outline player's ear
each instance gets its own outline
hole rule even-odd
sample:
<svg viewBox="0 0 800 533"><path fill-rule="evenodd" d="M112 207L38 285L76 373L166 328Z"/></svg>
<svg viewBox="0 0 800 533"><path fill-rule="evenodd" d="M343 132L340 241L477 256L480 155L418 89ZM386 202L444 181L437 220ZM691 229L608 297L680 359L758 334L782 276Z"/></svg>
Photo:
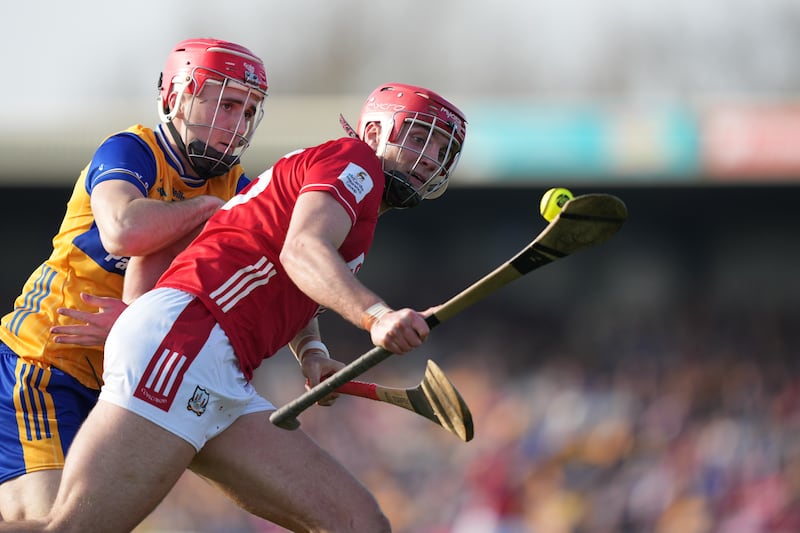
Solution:
<svg viewBox="0 0 800 533"><path fill-rule="evenodd" d="M376 122L370 122L366 127L364 132L364 136L363 140L375 150L377 150L380 140L381 128L380 123Z"/></svg>
<svg viewBox="0 0 800 533"><path fill-rule="evenodd" d="M178 92L171 92L168 96L167 100L168 108L171 112L177 109L176 116L182 116L182 110L176 108L179 104L177 100L178 98Z"/></svg>

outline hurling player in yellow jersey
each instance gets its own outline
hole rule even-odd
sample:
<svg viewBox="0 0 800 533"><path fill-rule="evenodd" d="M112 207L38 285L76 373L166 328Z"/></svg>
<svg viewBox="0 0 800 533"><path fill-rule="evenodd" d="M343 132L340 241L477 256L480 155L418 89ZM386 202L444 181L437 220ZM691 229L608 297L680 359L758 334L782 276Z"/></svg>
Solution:
<svg viewBox="0 0 800 533"><path fill-rule="evenodd" d="M263 61L242 45L214 39L192 39L179 42L171 51L158 84L158 111L161 122L152 129L138 124L105 139L78 178L57 235L53 239L53 252L29 277L10 312L0 321L0 520L42 517L50 508L58 488L65 455L78 428L97 401L103 370L102 348L57 343L50 327L69 324L70 319L57 313L59 308L101 307L123 296L124 274L129 258L183 247L218 208L249 182L239 161L261 119L268 85Z"/></svg>

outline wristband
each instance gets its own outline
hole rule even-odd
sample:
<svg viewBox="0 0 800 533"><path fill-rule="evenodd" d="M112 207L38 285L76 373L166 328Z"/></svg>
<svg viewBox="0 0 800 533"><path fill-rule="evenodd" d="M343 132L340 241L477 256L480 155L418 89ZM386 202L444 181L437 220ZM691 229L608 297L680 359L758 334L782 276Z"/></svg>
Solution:
<svg viewBox="0 0 800 533"><path fill-rule="evenodd" d="M382 302L375 303L363 312L361 318L361 324L363 329L369 332L376 321L377 322L385 314L392 311L392 309Z"/></svg>
<svg viewBox="0 0 800 533"><path fill-rule="evenodd" d="M313 340L304 344L299 351L297 355L298 362L302 365L303 360L305 355L307 351L314 349L324 352L325 357L331 357L326 346L322 341Z"/></svg>

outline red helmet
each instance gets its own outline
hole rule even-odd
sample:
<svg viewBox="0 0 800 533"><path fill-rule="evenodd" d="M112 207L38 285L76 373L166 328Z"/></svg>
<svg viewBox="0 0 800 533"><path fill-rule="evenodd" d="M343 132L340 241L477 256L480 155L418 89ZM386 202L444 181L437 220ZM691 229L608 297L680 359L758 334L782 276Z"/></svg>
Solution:
<svg viewBox="0 0 800 533"><path fill-rule="evenodd" d="M265 68L262 61L245 47L231 42L212 39L190 39L178 43L170 54L159 82L158 111L161 121L167 126L174 141L199 177L208 178L224 174L239 162L263 116L263 103L268 88ZM208 81L221 87L212 119L202 123L191 122L192 110L200 93ZM246 102L254 101L256 107L253 113L247 104L242 108L234 125L221 118L226 112L223 103L223 95L229 86L247 92ZM185 104L184 129L191 127L206 132L204 136L179 132L173 122L181 106ZM211 137L214 133L229 138L224 149L220 150L218 145L212 146ZM174 94L179 105L174 105L174 109L170 109L170 97Z"/></svg>
<svg viewBox="0 0 800 533"><path fill-rule="evenodd" d="M265 68L262 60L245 47L231 42L214 39L189 39L178 43L168 57L158 85L159 93L160 111L169 117L168 98L171 93L185 86L184 94L198 94L208 79L227 80L255 90L265 96L268 88Z"/></svg>
<svg viewBox="0 0 800 533"><path fill-rule="evenodd" d="M387 145L395 145L402 149L406 149L405 140L400 139L402 127L407 123L429 125L429 135L436 133L444 135L448 140L446 152L439 163L439 168L431 177L426 177L423 187L413 187L407 177L395 172L387 172L387 191L393 198L385 198L394 207L411 207L423 199L431 199L441 196L447 187L449 176L455 168L465 139L466 129L466 120L464 114L451 103L436 93L428 89L399 83L391 83L380 86L372 92L362 108L357 127L357 136L364 140L367 125L374 122L381 123L381 139L377 152L382 158ZM420 152L418 161L424 156Z"/></svg>
<svg viewBox="0 0 800 533"><path fill-rule="evenodd" d="M466 132L466 119L463 113L451 103L436 93L428 89L399 83L392 83L380 86L370 95L362 108L357 127L357 133L362 139L367 124L371 122L379 122L383 125L391 125L388 141L392 142L396 140L405 120L414 118L416 112L439 120L438 127L444 125L447 132L453 135L459 146L463 146Z"/></svg>

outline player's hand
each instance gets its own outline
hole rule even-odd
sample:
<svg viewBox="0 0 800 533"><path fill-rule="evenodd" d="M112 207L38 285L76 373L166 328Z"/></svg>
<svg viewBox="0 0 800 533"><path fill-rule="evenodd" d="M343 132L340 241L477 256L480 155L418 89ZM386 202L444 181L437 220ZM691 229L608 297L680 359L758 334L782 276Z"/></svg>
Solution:
<svg viewBox="0 0 800 533"><path fill-rule="evenodd" d="M302 371L307 380L305 385L307 391L345 366L342 362L332 359L321 352L317 353L309 351L303 358ZM334 392L319 400L317 404L323 406L331 406L340 395Z"/></svg>
<svg viewBox="0 0 800 533"><path fill-rule="evenodd" d="M387 312L381 315L372 325L370 331L371 340L376 345L396 354L404 354L420 346L427 338L430 332L430 328L425 321L424 315L411 309L406 308Z"/></svg>
<svg viewBox="0 0 800 533"><path fill-rule="evenodd" d="M114 322L127 306L124 302L119 299L110 297L99 297L81 292L81 299L88 305L99 309L92 312L66 308L61 308L57 310L59 314L74 319L82 324L60 325L51 327L50 332L54 335L53 341L57 343L87 346L104 346L106 338Z"/></svg>

